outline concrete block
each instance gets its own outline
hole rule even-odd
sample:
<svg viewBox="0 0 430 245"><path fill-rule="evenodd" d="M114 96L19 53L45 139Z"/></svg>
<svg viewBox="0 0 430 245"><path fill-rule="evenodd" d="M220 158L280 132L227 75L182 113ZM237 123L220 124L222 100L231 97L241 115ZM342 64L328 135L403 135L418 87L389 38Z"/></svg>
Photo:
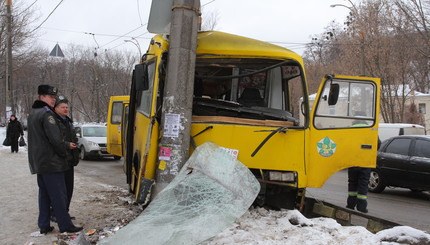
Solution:
<svg viewBox="0 0 430 245"><path fill-rule="evenodd" d="M360 226L367 227L369 220L368 218L352 214L351 215L351 225L356 226Z"/></svg>
<svg viewBox="0 0 430 245"><path fill-rule="evenodd" d="M321 203L315 203L313 207L313 213L326 217L333 218L335 217L335 209L331 207L325 205Z"/></svg>
<svg viewBox="0 0 430 245"><path fill-rule="evenodd" d="M349 221L350 219L350 214L348 212L341 210L336 210L336 219L339 219L345 221Z"/></svg>

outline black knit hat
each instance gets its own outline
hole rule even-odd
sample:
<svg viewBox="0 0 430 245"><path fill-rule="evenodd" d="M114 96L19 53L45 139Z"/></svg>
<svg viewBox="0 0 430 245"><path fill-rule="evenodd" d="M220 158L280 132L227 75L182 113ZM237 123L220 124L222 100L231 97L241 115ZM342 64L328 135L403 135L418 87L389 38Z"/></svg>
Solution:
<svg viewBox="0 0 430 245"><path fill-rule="evenodd" d="M54 87L49 85L39 85L38 88L38 94L41 95L57 95L57 88Z"/></svg>

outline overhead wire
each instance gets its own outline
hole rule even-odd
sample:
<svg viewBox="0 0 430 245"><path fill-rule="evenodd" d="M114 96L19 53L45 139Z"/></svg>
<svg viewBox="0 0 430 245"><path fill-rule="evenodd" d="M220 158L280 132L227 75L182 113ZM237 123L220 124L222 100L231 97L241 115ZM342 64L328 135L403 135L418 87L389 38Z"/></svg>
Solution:
<svg viewBox="0 0 430 245"><path fill-rule="evenodd" d="M109 34L103 33L97 33L81 31L71 30L62 29L49 27L41 27L42 29L53 30L57 31L66 32L82 34L92 35L93 34L98 36L115 37L122 37L122 35ZM124 37L129 37L131 38L133 36L126 36Z"/></svg>
<svg viewBox="0 0 430 245"><path fill-rule="evenodd" d="M43 23L41 23L35 28L29 33L31 33L35 31L43 25L55 11L60 5L64 0L60 0L60 1L56 6L45 19L45 20L41 22Z"/></svg>
<svg viewBox="0 0 430 245"><path fill-rule="evenodd" d="M22 14L22 13L26 13L38 0L36 0L25 9L18 14L17 13L18 16Z"/></svg>
<svg viewBox="0 0 430 245"><path fill-rule="evenodd" d="M116 49L116 48L125 44L125 42L121 42L123 43L120 43L117 45L109 49Z"/></svg>
<svg viewBox="0 0 430 245"><path fill-rule="evenodd" d="M85 32L72 30L68 30L56 28L48 27L41 27L42 29L53 30L59 31L66 32L76 33L85 34Z"/></svg>
<svg viewBox="0 0 430 245"><path fill-rule="evenodd" d="M140 22L140 26L122 35L107 34L76 31L71 30L67 30L55 28L43 27L44 29L48 29L67 32L71 32L85 34L90 35L94 38L93 39L97 45L97 49L105 47L110 44L120 39L125 37L128 38L143 38L141 37L149 32L146 32L137 36L126 36L129 34L147 25L148 23L143 24L140 12L140 7L139 0L136 0L137 4L138 13ZM116 38L100 46L95 37L96 35L101 36L105 36L116 37ZM49 18L61 4L64 0L60 0L60 1L45 19L35 28L30 32L33 32L42 27L42 26ZM208 2L201 6L205 6L216 1L217 0L213 0ZM124 44L125 43L121 43L118 45L113 47L112 49L113 49ZM38 0L35 0L28 8L35 4Z"/></svg>
<svg viewBox="0 0 430 245"><path fill-rule="evenodd" d="M107 46L107 45L112 43L116 41L121 38L126 37L128 37L126 35L135 31L147 25L148 23L143 24L140 12L140 9L139 0L136 0L137 5L137 9L140 22L140 26L120 36L119 36L111 41L99 47L100 48ZM125 43L120 43L120 44L113 47L112 49L113 49L124 44ZM143 35L149 32L146 32L142 34L136 37L144 36ZM137 38L135 37L130 37L131 38Z"/></svg>
<svg viewBox="0 0 430 245"><path fill-rule="evenodd" d="M56 28L43 27L46 29L69 32L80 33L90 35L94 38L93 39L97 45L96 49L105 47L106 46L124 37L131 38L133 38L133 36L126 36L129 34L137 30L146 25L147 25L147 23L143 24L140 12L140 7L139 0L136 0L139 19L140 21L140 26L122 35L104 34L98 33L84 32L68 30L64 30ZM95 37L95 35L116 37L116 38L100 46ZM41 23L34 29L31 31L33 32L38 29L44 24L60 5L64 0L61 0L42 23ZM140 38L144 35L148 33L149 32L146 32L142 34L134 37L135 38ZM204 6L205 6L217 0L212 0L203 5ZM125 43L120 43L119 45L112 47L115 48L124 44ZM35 0L30 6L30 7L35 4L38 0Z"/></svg>
<svg viewBox="0 0 430 245"><path fill-rule="evenodd" d="M138 15L140 20L140 24L143 25L141 16L140 11L139 0L135 0L137 1L137 7Z"/></svg>
<svg viewBox="0 0 430 245"><path fill-rule="evenodd" d="M48 27L41 27L44 29L53 30L57 31L74 33L90 35L95 39L95 36L114 37L117 38L101 46L100 45L96 40L94 40L99 48L101 48L121 38L128 38L133 39L131 38L147 39L151 39L151 37L141 37L144 35L149 33L150 32L145 32L139 35L135 36L127 35L127 32L126 34L122 35L109 34L103 33L96 33L81 31L63 29ZM125 43L121 43L118 45L111 48L114 49L124 44ZM128 33L130 33L136 30L136 29L129 32ZM143 26L147 25L147 23L146 22Z"/></svg>
<svg viewBox="0 0 430 245"><path fill-rule="evenodd" d="M64 42L51 40L43 38L36 38L36 39L48 42L57 43L67 45L72 45L73 43Z"/></svg>
<svg viewBox="0 0 430 245"><path fill-rule="evenodd" d="M120 43L117 45L109 49L116 49L118 47L126 44L126 42L121 42L123 43ZM147 33L149 32L147 32L145 33L140 35L134 38L150 39L152 39L152 37L139 37Z"/></svg>
<svg viewBox="0 0 430 245"><path fill-rule="evenodd" d="M201 6L202 7L203 7L217 0L213 0L211 1L206 3Z"/></svg>
<svg viewBox="0 0 430 245"><path fill-rule="evenodd" d="M142 25L138 27L118 37L109 42L104 44L105 45L100 46L100 48L104 47L113 42L119 39L124 37L130 33L131 33L143 27L145 25Z"/></svg>
<svg viewBox="0 0 430 245"><path fill-rule="evenodd" d="M133 37L136 38L142 38L140 37L146 34L149 34L148 30L147 32L144 32L143 34ZM132 36L131 38L133 38Z"/></svg>

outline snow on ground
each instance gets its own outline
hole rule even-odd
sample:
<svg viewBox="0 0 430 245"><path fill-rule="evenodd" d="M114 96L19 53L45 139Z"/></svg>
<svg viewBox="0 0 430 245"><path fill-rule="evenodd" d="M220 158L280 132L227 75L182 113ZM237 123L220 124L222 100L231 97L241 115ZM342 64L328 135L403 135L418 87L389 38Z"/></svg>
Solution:
<svg viewBox="0 0 430 245"><path fill-rule="evenodd" d="M250 209L231 227L227 229L205 244L206 245L236 244L265 245L290 245L301 244L305 245L358 244L374 245L379 244L391 245L398 244L430 244L430 235L422 231L406 226L396 227L373 234L363 227L357 226L342 226L333 219L327 218L318 218L308 219L296 210L269 211L262 208Z"/></svg>
<svg viewBox="0 0 430 245"><path fill-rule="evenodd" d="M229 228L203 244L208 245L235 244L267 245L312 244L312 245L345 244L351 245L356 244L364 244L368 245L379 244L389 245L402 244L430 244L430 235L424 231L418 230L408 226L401 226L381 231L375 234L368 231L363 227L357 226L342 226L333 219L327 218L316 218L308 219L296 210L284 210L278 211L266 210L262 208L251 208ZM3 150L0 153L0 158L2 162L6 160L11 156L10 152ZM0 126L0 141L3 142L5 135L5 128ZM26 151L27 148L21 147L19 151ZM10 147L0 146L4 149Z"/></svg>

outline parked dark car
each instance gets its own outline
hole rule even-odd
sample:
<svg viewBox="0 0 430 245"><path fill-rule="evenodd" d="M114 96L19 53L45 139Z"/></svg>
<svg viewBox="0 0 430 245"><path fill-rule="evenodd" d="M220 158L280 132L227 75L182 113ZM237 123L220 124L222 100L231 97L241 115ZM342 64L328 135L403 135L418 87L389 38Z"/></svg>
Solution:
<svg viewBox="0 0 430 245"><path fill-rule="evenodd" d="M383 191L387 186L408 188L414 191L421 191L430 190L430 135L408 135L406 136L399 136L393 137L383 142L378 152L376 169L372 169L369 184L369 191L378 193Z"/></svg>

